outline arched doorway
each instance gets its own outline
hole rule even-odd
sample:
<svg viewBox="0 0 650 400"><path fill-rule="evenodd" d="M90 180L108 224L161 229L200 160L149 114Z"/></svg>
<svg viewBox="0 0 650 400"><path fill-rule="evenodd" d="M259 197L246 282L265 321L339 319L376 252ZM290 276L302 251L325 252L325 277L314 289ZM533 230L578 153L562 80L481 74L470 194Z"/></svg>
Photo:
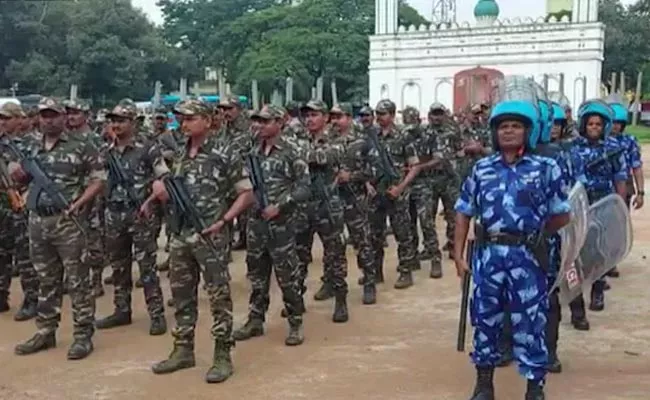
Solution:
<svg viewBox="0 0 650 400"><path fill-rule="evenodd" d="M480 103L489 103L492 89L498 80L503 78L503 73L497 70L487 68L477 67L458 72L454 77L454 112L459 112L465 110L473 104Z"/></svg>

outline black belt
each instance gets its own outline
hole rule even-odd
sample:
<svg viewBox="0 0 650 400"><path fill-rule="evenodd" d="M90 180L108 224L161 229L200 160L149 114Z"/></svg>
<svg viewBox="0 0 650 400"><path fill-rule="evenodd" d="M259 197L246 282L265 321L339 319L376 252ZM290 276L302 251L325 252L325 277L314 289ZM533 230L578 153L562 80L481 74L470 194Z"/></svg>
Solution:
<svg viewBox="0 0 650 400"><path fill-rule="evenodd" d="M499 233L495 234L489 234L485 237L481 238L478 242L482 243L509 246L520 246L525 245L530 243L530 239L529 235L516 235L505 233Z"/></svg>
<svg viewBox="0 0 650 400"><path fill-rule="evenodd" d="M476 236L476 241L478 245L483 245L488 244L508 246L525 246L533 255L537 260L542 269L547 270L549 265L548 252L548 242L545 236L541 236L538 234L528 234L492 233L482 232L477 229Z"/></svg>

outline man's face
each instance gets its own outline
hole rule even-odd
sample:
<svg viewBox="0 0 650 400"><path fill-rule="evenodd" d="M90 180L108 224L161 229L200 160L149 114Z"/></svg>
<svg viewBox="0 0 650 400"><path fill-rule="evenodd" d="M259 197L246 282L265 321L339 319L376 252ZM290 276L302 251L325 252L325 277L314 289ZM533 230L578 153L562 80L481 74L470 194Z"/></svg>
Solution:
<svg viewBox="0 0 650 400"><path fill-rule="evenodd" d="M110 120L110 130L116 137L120 139L125 138L131 135L134 131L135 121L126 117L112 116Z"/></svg>
<svg viewBox="0 0 650 400"><path fill-rule="evenodd" d="M601 117L596 115L591 115L588 119L586 123L586 134L588 138L593 140L597 140L601 137L603 130L603 122Z"/></svg>
<svg viewBox="0 0 650 400"><path fill-rule="evenodd" d="M60 134L64 131L65 127L66 119L65 114L59 113L53 110L43 110L39 112L39 125L42 132L46 135L55 136Z"/></svg>
<svg viewBox="0 0 650 400"><path fill-rule="evenodd" d="M257 121L259 125L259 129L258 134L261 139L269 139L277 136L281 132L282 126L282 121L279 119L273 119L265 120L259 119Z"/></svg>
<svg viewBox="0 0 650 400"><path fill-rule="evenodd" d="M13 117L0 116L0 120L2 121L2 126L1 130L9 134L13 134L17 132L19 130L21 123L21 118Z"/></svg>
<svg viewBox="0 0 650 400"><path fill-rule="evenodd" d="M202 136L206 134L210 130L211 124L211 117L204 115L185 115L183 118L182 129L183 133L187 136L193 137Z"/></svg>
<svg viewBox="0 0 650 400"><path fill-rule="evenodd" d="M230 122L236 119L239 115L241 110L237 107L231 106L221 106L219 107L222 111L224 116L224 119L229 122Z"/></svg>
<svg viewBox="0 0 650 400"><path fill-rule="evenodd" d="M374 118L373 114L361 114L360 116L360 120L363 126L366 127L372 126L372 125L374 122Z"/></svg>
<svg viewBox="0 0 650 400"><path fill-rule="evenodd" d="M352 117L346 114L334 113L335 114L330 114L330 117L333 124L337 127L340 132L347 132L347 131L350 127L352 123Z"/></svg>
<svg viewBox="0 0 650 400"><path fill-rule="evenodd" d="M305 123L307 130L311 133L317 133L321 131L326 126L327 122L327 115L321 111L312 110L308 110L305 114Z"/></svg>
<svg viewBox="0 0 650 400"><path fill-rule="evenodd" d="M71 129L75 129L83 126L86 122L86 118L87 118L85 113L79 110L73 109L67 109L67 124Z"/></svg>
<svg viewBox="0 0 650 400"><path fill-rule="evenodd" d="M618 135L622 133L624 129L624 124L623 124L619 122L615 122L612 126L612 134L614 135Z"/></svg>
<svg viewBox="0 0 650 400"><path fill-rule="evenodd" d="M526 129L524 124L520 121L512 120L505 120L498 125L497 132L497 136L500 147L505 150L519 149L524 146L524 141Z"/></svg>
<svg viewBox="0 0 650 400"><path fill-rule="evenodd" d="M167 120L166 116L161 115L157 115L154 119L153 121L154 129L159 132L166 130Z"/></svg>
<svg viewBox="0 0 650 400"><path fill-rule="evenodd" d="M445 116L445 114L443 110L431 110L428 115L428 119L431 124L434 125L439 125L443 123Z"/></svg>
<svg viewBox="0 0 650 400"><path fill-rule="evenodd" d="M386 127L392 124L394 120L394 114L388 112L382 111L376 111L376 116L378 124L382 127Z"/></svg>

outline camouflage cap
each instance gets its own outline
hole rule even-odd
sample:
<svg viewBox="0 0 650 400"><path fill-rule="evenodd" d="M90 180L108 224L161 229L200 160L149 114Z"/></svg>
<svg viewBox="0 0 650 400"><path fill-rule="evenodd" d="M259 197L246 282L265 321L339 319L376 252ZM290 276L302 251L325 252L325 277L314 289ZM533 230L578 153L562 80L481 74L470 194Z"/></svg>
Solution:
<svg viewBox="0 0 650 400"><path fill-rule="evenodd" d="M0 115L9 118L19 118L27 116L20 105L12 102L4 103L0 109Z"/></svg>
<svg viewBox="0 0 650 400"><path fill-rule="evenodd" d="M167 109L163 107L157 107L154 111L154 118L161 117L167 118Z"/></svg>
<svg viewBox="0 0 650 400"><path fill-rule="evenodd" d="M335 114L341 114L350 115L350 117L353 113L353 108L351 104L349 103L339 103L334 105L330 111L330 113Z"/></svg>
<svg viewBox="0 0 650 400"><path fill-rule="evenodd" d="M297 110L301 109L303 105L301 102L295 101L291 101L286 104L286 109L291 110Z"/></svg>
<svg viewBox="0 0 650 400"><path fill-rule="evenodd" d="M192 99L180 102L175 106L174 110L178 113L185 116L204 115L212 116L212 109L209 105L202 101L197 99Z"/></svg>
<svg viewBox="0 0 650 400"><path fill-rule="evenodd" d="M275 112L280 113L283 117L286 113L287 115L287 110L283 107L278 105L272 104L267 104L264 108L272 109Z"/></svg>
<svg viewBox="0 0 650 400"><path fill-rule="evenodd" d="M302 107L301 106L301 110L306 111L319 111L325 113L329 112L328 111L328 107L326 103L324 101L320 100L313 99L308 102Z"/></svg>
<svg viewBox="0 0 650 400"><path fill-rule="evenodd" d="M225 108L241 107L241 104L239 99L238 96L230 95L226 95L221 98L219 102L218 107Z"/></svg>
<svg viewBox="0 0 650 400"><path fill-rule="evenodd" d="M284 118L285 113L282 108L274 105L266 105L259 111L252 114L251 119L271 120L272 119L280 119Z"/></svg>
<svg viewBox="0 0 650 400"><path fill-rule="evenodd" d="M437 111L441 111L446 112L446 108L443 104L438 102L435 102L431 104L429 108L429 112Z"/></svg>
<svg viewBox="0 0 650 400"><path fill-rule="evenodd" d="M368 105L366 105L361 108L359 112L359 115L373 115L374 113L373 109Z"/></svg>
<svg viewBox="0 0 650 400"><path fill-rule="evenodd" d="M390 100L386 99L379 101L375 109L376 113L387 113L394 114L396 110L396 106L395 103Z"/></svg>
<svg viewBox="0 0 650 400"><path fill-rule="evenodd" d="M138 113L137 107L133 101L129 99L122 99L110 112L106 114L106 118L118 117L130 119L134 119L137 117Z"/></svg>
<svg viewBox="0 0 650 400"><path fill-rule="evenodd" d="M412 106L408 106L402 110L402 115L404 120L419 120L420 116L419 110Z"/></svg>
<svg viewBox="0 0 650 400"><path fill-rule="evenodd" d="M86 112L90 111L90 105L85 101L80 99L76 99L74 100L66 100L62 103L66 109L77 110L77 111Z"/></svg>
<svg viewBox="0 0 650 400"><path fill-rule="evenodd" d="M38 107L40 113L42 111L49 110L54 111L60 114L65 114L65 108L60 102L53 98L46 97L40 100Z"/></svg>

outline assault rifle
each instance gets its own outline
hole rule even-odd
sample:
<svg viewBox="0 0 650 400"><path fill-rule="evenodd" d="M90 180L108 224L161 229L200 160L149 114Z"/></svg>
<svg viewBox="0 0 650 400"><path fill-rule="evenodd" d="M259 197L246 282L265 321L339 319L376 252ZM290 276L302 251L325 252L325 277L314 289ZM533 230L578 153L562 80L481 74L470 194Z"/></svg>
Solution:
<svg viewBox="0 0 650 400"><path fill-rule="evenodd" d="M372 147L379 153L379 170L378 191L382 192L382 193L390 187L399 182L401 176L399 172L395 167L392 158L385 148L380 142L377 133L378 128L374 127L366 128L366 134Z"/></svg>
<svg viewBox="0 0 650 400"><path fill-rule="evenodd" d="M326 206L327 216L328 220L333 228L336 226L336 221L333 216L334 214L332 207L331 202L334 196L332 188L328 186L325 182L324 175L325 171L320 171L317 166L316 168L312 167L310 171L312 178L312 183L315 189L314 193L319 201L324 202Z"/></svg>
<svg viewBox="0 0 650 400"><path fill-rule="evenodd" d="M7 165L4 161L0 159L0 184L4 189L6 191L11 209L15 212L20 212L25 208L25 203L19 191L15 188L15 184L8 171Z"/></svg>
<svg viewBox="0 0 650 400"><path fill-rule="evenodd" d="M142 204L142 202L138 198L135 192L133 179L129 178L124 170L120 161L110 148L107 152L107 162L109 186L109 193L118 185L122 186L126 191L131 205L135 207L137 212Z"/></svg>
<svg viewBox="0 0 650 400"><path fill-rule="evenodd" d="M616 166L618 163L616 159L623 153L625 152L625 148L620 148L610 152L605 153L605 155L597 158L585 164L586 169L593 171L602 165L608 162L612 162L615 165L615 169L619 169Z"/></svg>
<svg viewBox="0 0 650 400"><path fill-rule="evenodd" d="M53 203L53 207L62 213L69 209L71 203L63 194L57 186L45 172L38 159L32 156L25 156L13 143L7 143L7 147L19 161L24 172L31 177L32 186L29 191L26 202L27 210L37 210L38 199L44 191ZM77 217L71 214L66 214L70 219L83 234L85 234L85 230Z"/></svg>
<svg viewBox="0 0 650 400"><path fill-rule="evenodd" d="M467 241L466 260L469 271L465 273L462 279L462 286L460 310L459 322L457 340L457 351L464 352L465 348L466 333L467 327L467 318L469 302L470 288L471 280L472 262L475 245L475 241L471 239Z"/></svg>
<svg viewBox="0 0 650 400"><path fill-rule="evenodd" d="M202 233L208 226L201 217L193 202L185 184L183 176L168 176L163 179L164 186L169 196L169 200L171 204L170 215L171 221L170 228L173 232L180 233L184 226L188 226L192 228L206 244L215 257L220 258L216 245L210 236Z"/></svg>
<svg viewBox="0 0 650 400"><path fill-rule="evenodd" d="M249 178L253 187L253 193L260 211L263 211L269 204L268 195L265 187L263 171L261 166L259 156L252 154L248 154L245 159L246 167L249 173ZM267 224L268 232L271 238L273 238L273 233L270 228L268 221Z"/></svg>

